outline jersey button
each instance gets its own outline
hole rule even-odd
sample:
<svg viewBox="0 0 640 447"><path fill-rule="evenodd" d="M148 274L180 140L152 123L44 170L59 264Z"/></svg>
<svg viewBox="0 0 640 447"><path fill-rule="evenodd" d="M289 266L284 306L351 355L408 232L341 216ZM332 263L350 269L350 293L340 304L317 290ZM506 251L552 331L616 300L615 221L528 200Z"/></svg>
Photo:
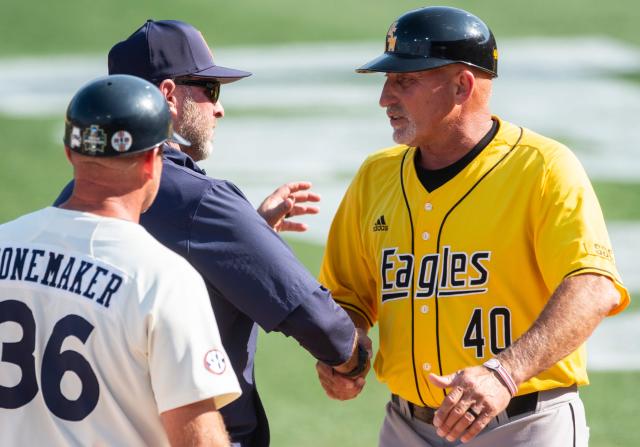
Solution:
<svg viewBox="0 0 640 447"><path fill-rule="evenodd" d="M429 371L431 370L431 366L430 363L424 363L422 366L424 371Z"/></svg>
<svg viewBox="0 0 640 447"><path fill-rule="evenodd" d="M425 202L424 209L427 211L431 211L433 208L432 204L428 202L426 204Z"/></svg>
<svg viewBox="0 0 640 447"><path fill-rule="evenodd" d="M429 306L427 305L422 305L421 307L421 311L424 315L425 314L429 312Z"/></svg>
<svg viewBox="0 0 640 447"><path fill-rule="evenodd" d="M422 239L425 240L425 241L430 239L430 234L427 232L423 232L422 235Z"/></svg>

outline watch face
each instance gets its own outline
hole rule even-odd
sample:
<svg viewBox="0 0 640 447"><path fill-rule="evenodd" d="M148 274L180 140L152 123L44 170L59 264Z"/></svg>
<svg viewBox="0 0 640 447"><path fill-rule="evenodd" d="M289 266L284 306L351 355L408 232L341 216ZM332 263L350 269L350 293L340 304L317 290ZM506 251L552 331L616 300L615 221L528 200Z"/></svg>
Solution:
<svg viewBox="0 0 640 447"><path fill-rule="evenodd" d="M498 360L494 358L493 358L485 362L485 367L486 366L493 369L494 368L498 368L500 364Z"/></svg>

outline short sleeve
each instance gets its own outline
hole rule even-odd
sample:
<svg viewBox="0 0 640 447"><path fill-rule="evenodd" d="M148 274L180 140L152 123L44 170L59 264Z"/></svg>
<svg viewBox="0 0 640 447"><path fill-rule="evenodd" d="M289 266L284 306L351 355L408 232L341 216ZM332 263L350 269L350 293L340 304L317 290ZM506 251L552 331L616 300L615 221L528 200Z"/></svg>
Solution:
<svg viewBox="0 0 640 447"><path fill-rule="evenodd" d="M211 285L236 308L249 317L267 331L271 331L291 313L303 299L308 298L319 287L319 283L297 259L285 242L273 231L234 185L228 182L218 182L202 198L192 224L188 250L189 260Z"/></svg>
<svg viewBox="0 0 640 447"><path fill-rule="evenodd" d="M165 275L155 289L148 292L157 295L154 305L148 317L148 344L149 368L152 386L160 413L213 397L217 409L221 408L241 395L239 384L229 359L221 342L216 321L209 302L206 288L202 279L186 262L181 262L182 268L173 265L170 274Z"/></svg>
<svg viewBox="0 0 640 447"><path fill-rule="evenodd" d="M532 210L532 215L536 258L544 280L549 290L555 290L564 278L578 274L595 273L609 277L615 284L621 295L620 305L611 313L616 313L624 309L629 301L629 294L623 285L615 264L613 252L600 206L590 182L580 163L568 149L563 147L547 160L541 183L540 193Z"/></svg>
<svg viewBox="0 0 640 447"><path fill-rule="evenodd" d="M328 238L319 278L320 282L330 290L336 302L344 308L357 313L364 317L372 327L377 320L377 301L375 279L375 275L367 270L367 256L364 250L360 224L362 169L355 178L342 199L331 226Z"/></svg>

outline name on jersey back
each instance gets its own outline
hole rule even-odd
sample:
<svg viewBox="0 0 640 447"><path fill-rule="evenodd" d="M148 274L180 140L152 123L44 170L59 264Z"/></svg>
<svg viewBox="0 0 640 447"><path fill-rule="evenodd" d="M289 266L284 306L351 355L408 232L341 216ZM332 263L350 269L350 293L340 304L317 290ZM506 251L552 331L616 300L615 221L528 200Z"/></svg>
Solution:
<svg viewBox="0 0 640 447"><path fill-rule="evenodd" d="M112 298L118 291L123 282L123 275L114 271L107 266L92 259L74 254L55 252L42 247L6 246L1 248L0 261L0 281L19 281L35 285L63 290L94 301L98 305L108 308Z"/></svg>

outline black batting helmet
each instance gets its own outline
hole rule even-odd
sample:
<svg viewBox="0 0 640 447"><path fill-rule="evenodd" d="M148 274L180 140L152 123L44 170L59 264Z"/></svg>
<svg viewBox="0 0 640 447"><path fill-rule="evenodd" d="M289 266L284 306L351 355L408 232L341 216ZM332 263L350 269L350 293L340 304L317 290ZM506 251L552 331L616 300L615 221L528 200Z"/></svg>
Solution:
<svg viewBox="0 0 640 447"><path fill-rule="evenodd" d="M498 55L496 43L493 34L483 21L466 11L455 8L438 6L421 8L407 12L398 18L390 27L386 38L385 53L356 70L360 73L377 72L393 73L423 71L454 63L461 63L481 69L496 77Z"/></svg>
<svg viewBox="0 0 640 447"><path fill-rule="evenodd" d="M86 155L102 157L116 156L149 150L169 140L185 145L190 145L187 141L173 132L170 112L164 96L156 86L140 78L128 75L113 75L96 79L83 86L73 97L66 111L64 143L70 150Z"/></svg>

